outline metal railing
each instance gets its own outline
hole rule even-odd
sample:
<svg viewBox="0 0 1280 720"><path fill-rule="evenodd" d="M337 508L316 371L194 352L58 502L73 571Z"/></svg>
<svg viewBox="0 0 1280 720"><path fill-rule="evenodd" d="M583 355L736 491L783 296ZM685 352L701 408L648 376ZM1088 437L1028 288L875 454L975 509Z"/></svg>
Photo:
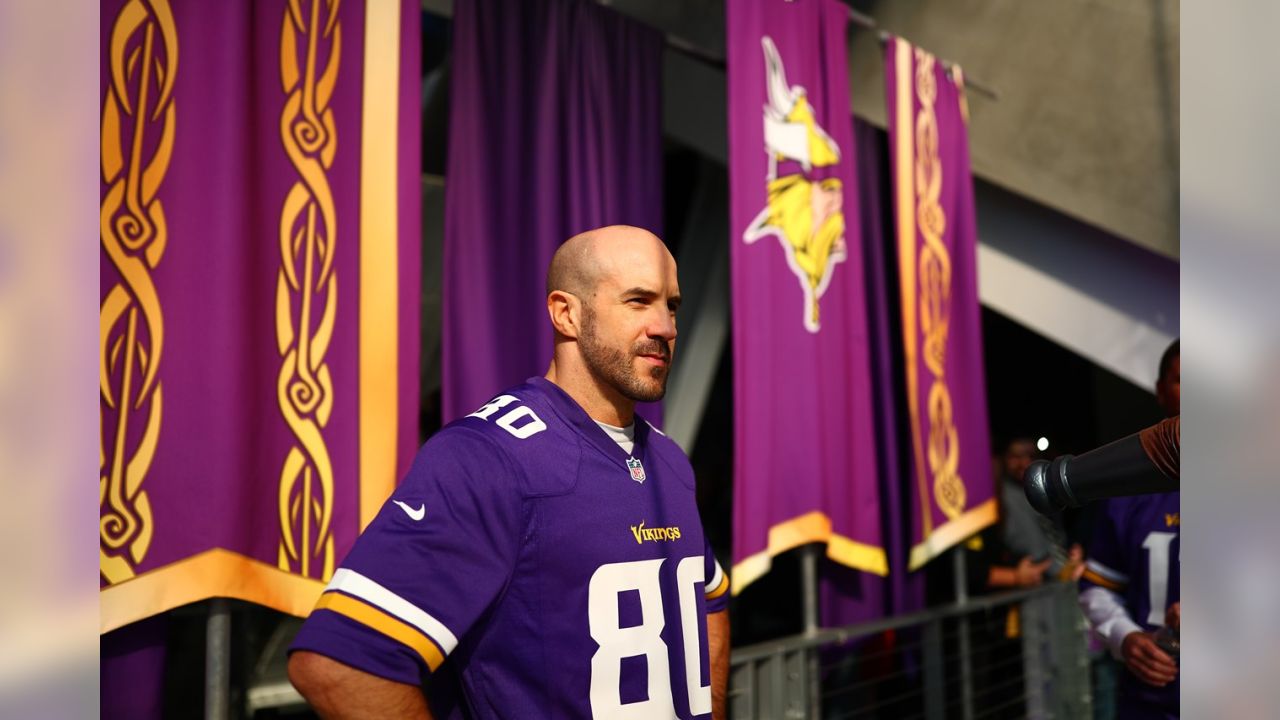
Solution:
<svg viewBox="0 0 1280 720"><path fill-rule="evenodd" d="M960 603L867 623L819 630L738 649L732 653L729 695L730 717L805 720L856 718L907 718L983 720L998 718L1088 718L1092 716L1084 620L1078 608L1075 584L1055 583L1041 587L973 598Z"/></svg>

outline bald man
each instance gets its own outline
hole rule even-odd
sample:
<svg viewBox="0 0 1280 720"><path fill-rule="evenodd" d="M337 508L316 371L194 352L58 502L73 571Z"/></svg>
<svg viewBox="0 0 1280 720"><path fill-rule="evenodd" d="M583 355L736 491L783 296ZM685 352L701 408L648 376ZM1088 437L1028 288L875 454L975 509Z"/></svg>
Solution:
<svg viewBox="0 0 1280 720"><path fill-rule="evenodd" d="M724 718L728 665L727 579L705 540L696 507L694 476L687 458L675 444L635 414L635 403L663 398L674 349L680 295L674 260L659 238L637 227L613 226L580 234L562 244L548 269L546 307L556 340L548 373L501 393L470 415L445 427L423 447L408 474L345 559L290 649L289 678L323 718L431 718L420 684L445 663L460 680L463 702L472 718ZM442 716L460 709L432 703Z"/></svg>

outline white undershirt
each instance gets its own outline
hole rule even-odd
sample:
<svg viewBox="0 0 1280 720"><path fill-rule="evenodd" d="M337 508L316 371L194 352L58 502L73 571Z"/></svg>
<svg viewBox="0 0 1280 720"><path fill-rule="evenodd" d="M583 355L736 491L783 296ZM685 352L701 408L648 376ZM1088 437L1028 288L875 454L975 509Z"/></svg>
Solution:
<svg viewBox="0 0 1280 720"><path fill-rule="evenodd" d="M635 430L635 424L633 423L624 428L611 425L597 421L596 424L610 436L623 450L629 454L633 453Z"/></svg>

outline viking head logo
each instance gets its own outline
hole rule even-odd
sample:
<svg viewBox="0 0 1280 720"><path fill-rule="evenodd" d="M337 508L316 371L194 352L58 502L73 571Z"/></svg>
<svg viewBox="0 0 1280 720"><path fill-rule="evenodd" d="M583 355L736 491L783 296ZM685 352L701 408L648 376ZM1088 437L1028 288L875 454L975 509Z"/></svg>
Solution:
<svg viewBox="0 0 1280 720"><path fill-rule="evenodd" d="M761 39L765 60L768 103L763 107L765 148L768 155L767 204L743 233L744 242L750 244L769 234L777 237L786 255L789 266L799 280L804 294L803 322L807 330L816 333L819 329L819 300L829 284L834 266L846 259L841 180L833 178L817 180L809 178L813 168L837 165L842 157L836 142L816 122L805 88L788 84L781 58L771 38L766 36ZM789 163L794 172L778 176L779 164Z"/></svg>

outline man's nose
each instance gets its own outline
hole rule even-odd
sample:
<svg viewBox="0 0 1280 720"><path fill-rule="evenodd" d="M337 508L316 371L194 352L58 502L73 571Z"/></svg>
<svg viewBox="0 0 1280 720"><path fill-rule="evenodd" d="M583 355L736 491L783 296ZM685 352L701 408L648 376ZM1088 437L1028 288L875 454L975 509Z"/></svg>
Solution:
<svg viewBox="0 0 1280 720"><path fill-rule="evenodd" d="M674 314L664 308L659 308L656 313L656 317L652 319L649 325L647 334L651 337L656 338L660 338L669 342L676 338L677 332Z"/></svg>

